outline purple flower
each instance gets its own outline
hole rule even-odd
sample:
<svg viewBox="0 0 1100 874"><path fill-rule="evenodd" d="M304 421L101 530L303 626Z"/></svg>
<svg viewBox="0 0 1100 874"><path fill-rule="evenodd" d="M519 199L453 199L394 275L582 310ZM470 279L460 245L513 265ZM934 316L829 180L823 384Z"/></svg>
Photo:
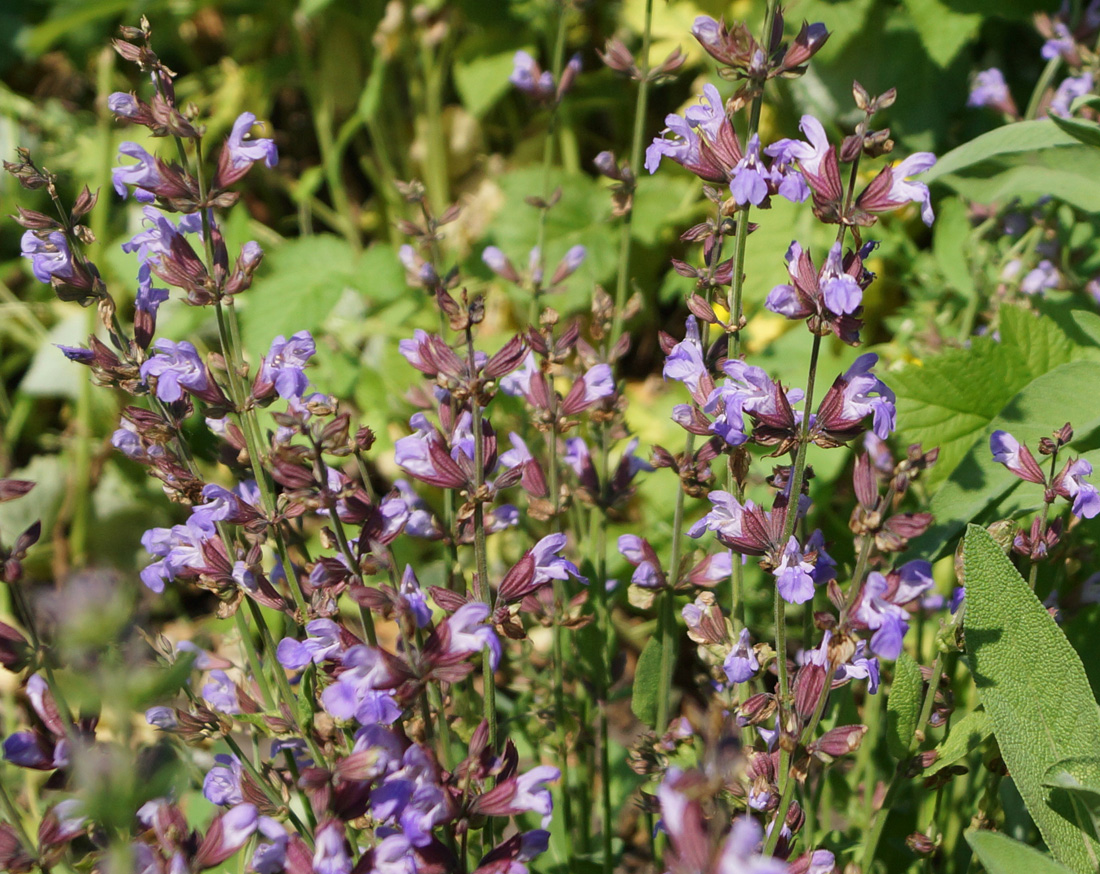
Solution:
<svg viewBox="0 0 1100 874"><path fill-rule="evenodd" d="M1054 93L1049 111L1053 115L1069 115L1071 105L1078 97L1085 97L1092 89L1092 73L1083 73L1079 76L1071 76L1067 79L1063 79L1062 83Z"/></svg>
<svg viewBox="0 0 1100 874"><path fill-rule="evenodd" d="M651 174L657 171L662 158L667 157L704 180L717 183L727 183L731 172L742 158L741 150L725 111L724 104L715 86L707 84L700 104L689 108L683 117L671 114L665 117L666 130L673 134L675 138L656 137L647 149L644 166Z"/></svg>
<svg viewBox="0 0 1100 874"><path fill-rule="evenodd" d="M821 163L829 150L830 144L821 122L811 115L803 115L798 125L809 141L809 143L794 139L782 139L765 148L764 153L776 159L776 163L782 168L796 160L802 170L813 175L818 175Z"/></svg>
<svg viewBox="0 0 1100 874"><path fill-rule="evenodd" d="M1066 24L1061 21L1053 21L1053 36L1045 41L1041 49L1041 57L1045 60L1051 60L1060 56L1072 56L1076 47L1076 43Z"/></svg>
<svg viewBox="0 0 1100 874"><path fill-rule="evenodd" d="M296 333L288 340L281 334L272 341L268 354L264 359L259 378L261 383L274 385L276 391L283 399L300 398L308 385L308 380L304 371L305 364L316 352L315 342L310 333L304 330Z"/></svg>
<svg viewBox="0 0 1100 874"><path fill-rule="evenodd" d="M632 534L624 534L619 537L617 545L620 553L635 567L631 580L632 584L645 588L655 589L663 586L666 579L652 546L643 538Z"/></svg>
<svg viewBox="0 0 1100 874"><path fill-rule="evenodd" d="M589 368L581 378L575 382L568 395L562 403L561 411L564 416L574 415L615 393L615 381L610 365L601 362Z"/></svg>
<svg viewBox="0 0 1100 874"><path fill-rule="evenodd" d="M518 282L520 277L514 266L500 248L492 245L484 249L482 253L482 261L497 275L511 282Z"/></svg>
<svg viewBox="0 0 1100 874"><path fill-rule="evenodd" d="M502 654L500 641L492 627L486 623L489 617L489 606L479 602L471 602L460 607L445 621L449 633L448 654L457 655L479 652L486 649L490 650L490 662L492 669L496 670Z"/></svg>
<svg viewBox="0 0 1100 874"><path fill-rule="evenodd" d="M845 383L841 393L841 417L846 420L860 420L869 415L873 415L873 431L879 438L885 440L896 428L895 394L871 372L879 357L873 353L866 353L857 359L842 378Z"/></svg>
<svg viewBox="0 0 1100 874"><path fill-rule="evenodd" d="M543 71L533 57L526 51L520 50L515 53L513 61L513 70L508 80L518 89L537 98L544 98L554 93L555 87L552 73L548 71Z"/></svg>
<svg viewBox="0 0 1100 874"><path fill-rule="evenodd" d="M748 628L743 628L739 636L737 643L731 650L723 664L723 669L730 683L742 683L752 678L759 669L759 663L751 644Z"/></svg>
<svg viewBox="0 0 1100 874"><path fill-rule="evenodd" d="M1020 289L1023 293L1031 295L1041 293L1046 290L1057 288L1061 278L1059 272L1051 261L1044 259L1024 277L1020 284Z"/></svg>
<svg viewBox="0 0 1100 874"><path fill-rule="evenodd" d="M127 118L132 118L140 113L140 106L137 100L133 94L124 92L115 92L109 95L107 102L108 109L113 113L120 117Z"/></svg>
<svg viewBox="0 0 1100 874"><path fill-rule="evenodd" d="M841 245L838 241L831 248L819 278L819 284L826 307L835 314L852 314L862 305L862 290L857 280L844 270L841 255Z"/></svg>
<svg viewBox="0 0 1100 874"><path fill-rule="evenodd" d="M201 237L202 226L200 212L182 216L177 225L155 207L145 206L142 211L144 217L141 224L145 228L121 246L123 251L129 253L137 253L139 260L144 261L151 259L158 263L163 257L171 256L171 249L174 238L184 233L196 233Z"/></svg>
<svg viewBox="0 0 1100 874"><path fill-rule="evenodd" d="M1003 464L1014 474L1024 480L1039 484L1046 484L1046 478L1034 457L1028 448L1022 445L1008 432L1001 430L992 432L990 439L990 447L994 461Z"/></svg>
<svg viewBox="0 0 1100 874"><path fill-rule="evenodd" d="M310 621L306 626L308 637L306 641L299 641L293 638L285 638L277 645L276 656L280 664L288 670L300 670L311 662L320 663L326 660L336 658L342 651L340 636L340 628L333 620L323 618Z"/></svg>
<svg viewBox="0 0 1100 874"><path fill-rule="evenodd" d="M900 203L910 202L921 203L921 218L927 226L932 226L934 215L930 202L930 191L924 183L912 181L908 178L930 169L936 162L936 158L931 152L919 152L910 156L892 169L892 182L888 196L890 200Z"/></svg>
<svg viewBox="0 0 1100 874"><path fill-rule="evenodd" d="M424 628L431 620L431 610L414 571L410 565L406 565L399 590L400 597L413 617L417 628Z"/></svg>
<svg viewBox="0 0 1100 874"><path fill-rule="evenodd" d="M757 821L748 815L735 819L721 851L714 874L787 874L787 863L772 857L767 857L758 854L761 847L763 832Z"/></svg>
<svg viewBox="0 0 1100 874"><path fill-rule="evenodd" d="M730 184L730 190L735 202L740 205L749 204L759 206L768 195L768 184L771 176L761 162L759 136L754 134L748 143L743 157L734 168Z"/></svg>
<svg viewBox="0 0 1100 874"><path fill-rule="evenodd" d="M999 69L994 67L980 72L975 76L967 102L967 106L978 107L992 106L994 107L1007 105L1011 98L1003 74Z"/></svg>
<svg viewBox="0 0 1100 874"><path fill-rule="evenodd" d="M789 603L800 604L812 599L814 594L814 577L815 567L813 563L807 561L795 537L791 536L783 551L780 563L773 572L780 595Z"/></svg>
<svg viewBox="0 0 1100 874"><path fill-rule="evenodd" d="M693 394L698 390L699 382L706 373L698 324L695 316L689 316L686 321L685 339L674 346L666 359L663 371L664 378L671 378L682 382Z"/></svg>
<svg viewBox="0 0 1100 874"><path fill-rule="evenodd" d="M147 380L149 376L157 376L156 395L161 401L174 402L182 398L184 388L194 391L204 391L208 386L207 371L195 347L187 341L174 342L166 339L159 339L155 344L156 350L161 353L145 361L140 368L140 374L143 380Z"/></svg>
<svg viewBox="0 0 1100 874"><path fill-rule="evenodd" d="M317 828L315 850L312 861L314 874L350 874L353 866L347 849L343 823L331 821Z"/></svg>
<svg viewBox="0 0 1100 874"><path fill-rule="evenodd" d="M215 535L215 529L212 523L194 515L183 525L178 525L171 528L154 528L143 533L141 543L150 554L162 558L140 571L140 576L144 584L153 591L159 593L163 591L166 582L189 570L205 567L206 563L203 544Z"/></svg>
<svg viewBox="0 0 1100 874"><path fill-rule="evenodd" d="M155 288L152 284L151 266L147 260L140 265L138 276L138 288L135 305L138 311L155 316L160 304L168 300L170 294L166 288Z"/></svg>
<svg viewBox="0 0 1100 874"><path fill-rule="evenodd" d="M872 651L882 658L893 660L897 658L901 651L903 638L909 627L907 611L886 598L890 585L886 578L881 573L871 572L867 578L854 617L875 632L870 643Z"/></svg>
<svg viewBox="0 0 1100 874"><path fill-rule="evenodd" d="M61 350L64 356L69 360L84 364L91 364L95 359L95 354L92 350L81 347L72 347L58 344L57 348Z"/></svg>
<svg viewBox="0 0 1100 874"><path fill-rule="evenodd" d="M203 788L203 796L213 804L223 806L233 806L243 803L243 795L241 786L242 766L240 760L234 755L220 754L215 756L216 766L209 771L204 779Z"/></svg>
<svg viewBox="0 0 1100 874"><path fill-rule="evenodd" d="M535 585L541 585L552 580L565 580L572 576L587 584L587 579L581 576L576 565L558 554L565 547L567 539L565 534L558 533L545 536L537 542L530 552L535 561Z"/></svg>
<svg viewBox="0 0 1100 874"><path fill-rule="evenodd" d="M1100 514L1100 495L1095 486L1085 481L1084 477L1091 475L1093 471L1092 465L1084 459L1075 459L1068 464L1061 475L1061 485L1072 500L1072 513L1079 518L1092 518Z"/></svg>
<svg viewBox="0 0 1100 874"><path fill-rule="evenodd" d="M236 119L226 143L230 165L237 171L263 159L267 167L274 167L278 161L278 154L274 141L270 139L260 138L246 140L245 137L257 122L256 116L249 112L244 112Z"/></svg>
<svg viewBox="0 0 1100 874"><path fill-rule="evenodd" d="M551 823L553 802L550 791L545 787L546 783L560 780L561 773L558 768L547 766L538 766L515 780L515 793L509 802L513 808L523 811L530 811L543 815L541 824L544 829Z"/></svg>
<svg viewBox="0 0 1100 874"><path fill-rule="evenodd" d="M32 230L27 230L21 237L21 250L23 257L30 258L32 272L37 280L44 283L50 283L52 277L69 278L73 273L72 257L64 234L59 231L50 232L46 240L41 239Z"/></svg>
<svg viewBox="0 0 1100 874"><path fill-rule="evenodd" d="M119 196L125 199L127 195L127 185L135 186L135 198L143 203L153 202L156 190L162 184L163 180L157 168L156 159L137 143L125 142L119 146L119 155L137 159L138 164L117 167L112 170L113 185Z"/></svg>
<svg viewBox="0 0 1100 874"><path fill-rule="evenodd" d="M251 859L250 869L258 874L279 874L285 867L287 846L289 839L289 835L281 823L271 817L259 816L257 831L268 840L258 843Z"/></svg>
<svg viewBox="0 0 1100 874"><path fill-rule="evenodd" d="M237 698L237 687L223 670L212 670L210 674L210 682L203 685L202 692L202 697L213 710L228 714L240 713L240 708Z"/></svg>
<svg viewBox="0 0 1100 874"><path fill-rule="evenodd" d="M164 706L155 706L147 710L145 714L146 720L148 724L156 728L166 731L174 730L178 726L178 722L175 712L172 708Z"/></svg>
<svg viewBox="0 0 1100 874"><path fill-rule="evenodd" d="M742 532L741 520L745 511L754 507L753 502L748 500L743 507L732 493L720 490L714 490L707 495L712 504L712 509L686 532L690 537L697 538L706 530L716 531L729 537L736 538L741 536Z"/></svg>

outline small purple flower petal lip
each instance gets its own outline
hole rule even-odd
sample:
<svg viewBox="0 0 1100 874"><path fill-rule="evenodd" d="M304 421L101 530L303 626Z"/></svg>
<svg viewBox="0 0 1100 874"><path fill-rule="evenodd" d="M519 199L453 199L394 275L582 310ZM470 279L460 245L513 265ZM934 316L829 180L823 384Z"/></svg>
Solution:
<svg viewBox="0 0 1100 874"><path fill-rule="evenodd" d="M119 155L137 159L137 164L116 167L112 171L113 186L121 198L126 198L128 192L127 185L135 186L135 198L141 202L152 202L155 198L155 191L163 182L156 165L156 159L137 143L125 142L119 146Z"/></svg>
<svg viewBox="0 0 1100 874"><path fill-rule="evenodd" d="M204 797L213 804L223 806L233 806L239 804L243 801L243 794L241 786L242 766L240 761L235 755L227 754L220 754L215 756L216 766L209 771L204 779L203 790Z"/></svg>
<svg viewBox="0 0 1100 874"><path fill-rule="evenodd" d="M496 670L502 654L501 644L494 630L485 623L489 616L489 606L479 602L470 602L459 608L446 620L450 634L449 651L454 654L464 654L478 652L487 648L490 652L490 662L492 669Z"/></svg>
<svg viewBox="0 0 1100 874"><path fill-rule="evenodd" d="M1067 465L1064 476L1063 484L1072 500L1072 512L1076 517L1092 519L1100 513L1100 495L1095 486L1085 481L1084 477L1091 475L1093 471L1092 465L1084 459L1076 459Z"/></svg>
<svg viewBox="0 0 1100 874"><path fill-rule="evenodd" d="M59 231L50 232L46 240L41 239L32 230L27 230L21 237L21 255L31 260L32 273L39 282L50 283L52 277L68 278L72 276L73 270L72 257L64 234Z"/></svg>
<svg viewBox="0 0 1100 874"><path fill-rule="evenodd" d="M508 79L516 88L537 98L544 98L554 94L555 86L552 73L548 71L542 71L535 59L526 51L520 50L515 53L513 61L513 72Z"/></svg>
<svg viewBox="0 0 1100 874"><path fill-rule="evenodd" d="M784 550L780 563L773 572L780 596L789 603L800 604L812 599L814 594L814 564L806 560L796 538L791 536Z"/></svg>
<svg viewBox="0 0 1100 874"><path fill-rule="evenodd" d="M862 304L862 291L856 279L844 271L841 256L841 243L834 243L830 250L821 275L820 285L826 307L833 313L842 314L853 314Z"/></svg>
<svg viewBox="0 0 1100 874"><path fill-rule="evenodd" d="M697 391L700 379L706 374L698 323L694 316L688 316L686 323L685 339L674 346L666 359L663 371L664 378L677 380L683 383L693 394Z"/></svg>
<svg viewBox="0 0 1100 874"><path fill-rule="evenodd" d="M842 394L842 415L849 419L861 419L868 415L873 415L873 430L879 438L885 440L896 428L895 394L870 371L878 361L878 356L874 353L866 353L858 358L844 375L846 385ZM878 396L872 397L872 392Z"/></svg>
<svg viewBox="0 0 1100 874"><path fill-rule="evenodd" d="M151 375L157 377L156 395L161 401L172 402L180 400L184 389L195 391L204 391L208 386L208 382L206 369L195 347L187 341L174 342L166 339L159 339L155 344L155 349L161 354L151 357L140 366L140 374L144 381Z"/></svg>
<svg viewBox="0 0 1100 874"><path fill-rule="evenodd" d="M236 119L226 144L229 153L230 163L234 169L239 169L261 160L270 168L278 163L278 153L273 139L259 138L245 140L244 138L257 123L257 117L252 112L244 112Z"/></svg>
<svg viewBox="0 0 1100 874"><path fill-rule="evenodd" d="M1046 290L1057 288L1061 279L1060 273L1051 261L1044 259L1024 277L1020 284L1021 292L1031 295L1040 294Z"/></svg>
<svg viewBox="0 0 1100 874"><path fill-rule="evenodd" d="M907 611L885 597L890 585L881 573L871 572L867 577L858 607L854 612L854 617L875 632L871 640L871 649L878 656L892 660L896 659L901 652L903 638L909 627Z"/></svg>
<svg viewBox="0 0 1100 874"><path fill-rule="evenodd" d="M1063 55L1071 55L1076 47L1076 43L1071 33L1065 23L1061 21L1053 21L1053 36L1044 42L1040 52L1043 59L1048 61Z"/></svg>
<svg viewBox="0 0 1100 874"><path fill-rule="evenodd" d="M995 107L1007 105L1011 98L1003 74L1000 69L994 67L980 72L975 76L967 102L968 107Z"/></svg>
<svg viewBox="0 0 1100 874"><path fill-rule="evenodd" d="M1071 113L1071 106L1074 100L1090 93L1093 89L1094 80L1092 72L1086 72L1076 77L1069 77L1062 81L1056 90L1049 107L1050 114L1068 117Z"/></svg>
<svg viewBox="0 0 1100 874"><path fill-rule="evenodd" d="M138 101L133 94L124 92L115 92L109 95L107 102L108 109L117 116L127 118L131 118L138 114L140 110Z"/></svg>
<svg viewBox="0 0 1100 874"><path fill-rule="evenodd" d="M743 157L734 169L730 185L730 190L736 203L759 206L768 195L768 183L770 176L761 161L759 136L755 134L749 141Z"/></svg>
<svg viewBox="0 0 1100 874"><path fill-rule="evenodd" d="M800 121L799 127L807 137L809 143L794 139L782 139L773 143L764 149L765 154L776 159L776 163L782 167L796 161L803 170L814 175L818 175L820 164L826 154L830 144L821 122L811 115L803 115Z"/></svg>
<svg viewBox="0 0 1100 874"><path fill-rule="evenodd" d="M546 828L551 822L553 805L551 793L545 786L546 783L559 781L561 774L560 769L549 766L537 766L530 771L516 778L516 789L510 803L513 808L542 814L542 827Z"/></svg>
<svg viewBox="0 0 1100 874"><path fill-rule="evenodd" d="M990 447L994 461L1002 464L1014 474L1024 480L1038 484L1045 484L1046 480L1042 471L1029 449L1021 444L1008 432L1001 430L996 430L990 437Z"/></svg>
<svg viewBox="0 0 1100 874"><path fill-rule="evenodd" d="M931 206L929 189L924 183L912 181L908 178L930 169L936 162L936 156L929 152L919 152L911 155L892 169L892 183L889 193L890 199L898 202L912 201L921 205L921 217L926 226L932 226L934 219L934 213Z"/></svg>
<svg viewBox="0 0 1100 874"><path fill-rule="evenodd" d="M277 393L284 399L300 398L308 385L308 379L305 374L304 367L316 351L314 339L308 331L303 330L296 333L288 340L282 335L277 336L273 341L261 369L260 381L274 384Z"/></svg>
<svg viewBox="0 0 1100 874"><path fill-rule="evenodd" d="M740 633L737 644L731 650L723 665L723 669L730 683L742 683L752 678L759 669L759 663L751 644L749 632L746 627Z"/></svg>
<svg viewBox="0 0 1100 874"><path fill-rule="evenodd" d="M770 857L766 857L758 854L761 847L763 832L757 821L748 815L735 819L723 846L713 874L786 874L788 867L786 862Z"/></svg>

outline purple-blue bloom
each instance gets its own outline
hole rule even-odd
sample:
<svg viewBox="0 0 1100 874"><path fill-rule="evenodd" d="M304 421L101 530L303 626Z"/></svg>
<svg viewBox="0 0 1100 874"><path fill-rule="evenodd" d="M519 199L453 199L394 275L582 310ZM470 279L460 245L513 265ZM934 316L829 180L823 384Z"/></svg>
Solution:
<svg viewBox="0 0 1100 874"><path fill-rule="evenodd" d="M185 388L194 391L204 391L208 386L207 371L195 347L187 341L174 342L166 339L158 339L155 344L155 349L161 354L153 356L140 366L140 374L144 381L150 376L157 377L156 395L161 401L174 402L181 399Z"/></svg>
<svg viewBox="0 0 1100 874"><path fill-rule="evenodd" d="M576 565L558 554L565 547L567 539L565 534L558 533L548 535L539 540L531 550L531 554L535 561L535 585L540 585L555 580L566 580L569 576L573 576L583 583L587 583L587 579L581 576Z"/></svg>
<svg viewBox="0 0 1100 874"><path fill-rule="evenodd" d="M752 645L748 628L742 628L737 643L731 650L723 664L723 669L730 683L742 683L752 678L759 669L759 663Z"/></svg>
<svg viewBox="0 0 1100 874"><path fill-rule="evenodd" d="M689 316L686 321L686 331L684 340L676 344L667 357L663 370L663 375L666 379L671 378L682 382L693 394L697 391L700 379L707 373L703 360L703 353L698 324L695 316Z"/></svg>
<svg viewBox="0 0 1100 874"><path fill-rule="evenodd" d="M1023 293L1031 295L1041 293L1046 290L1057 288L1061 279L1060 273L1051 261L1043 259L1037 266L1026 274L1020 284L1020 289Z"/></svg>
<svg viewBox="0 0 1100 874"><path fill-rule="evenodd" d="M862 290L856 279L843 269L841 245L838 241L831 247L824 266L820 275L819 282L825 304L830 311L837 314L852 314L862 305Z"/></svg>
<svg viewBox="0 0 1100 874"><path fill-rule="evenodd" d="M1051 60L1061 55L1069 55L1073 53L1076 47L1076 43L1065 22L1054 20L1053 25L1053 36L1045 41L1041 49L1041 57L1045 60Z"/></svg>
<svg viewBox="0 0 1100 874"><path fill-rule="evenodd" d="M1003 74L999 69L994 67L980 72L976 74L966 105L973 107L979 107L1005 105L1011 99Z"/></svg>
<svg viewBox="0 0 1100 874"><path fill-rule="evenodd" d="M27 230L21 237L21 254L31 260L32 273L39 282L50 283L52 277L71 278L73 271L72 257L64 234L59 231L50 232L47 240L42 240L32 230Z"/></svg>
<svg viewBox="0 0 1100 874"><path fill-rule="evenodd" d="M202 697L213 710L228 714L240 713L240 708L237 698L237 687L223 670L214 670L209 673L210 681L202 686Z"/></svg>
<svg viewBox="0 0 1100 874"><path fill-rule="evenodd" d="M807 561L795 537L791 535L784 549L779 565L773 571L780 596L789 603L800 604L812 599L815 591L814 582L815 565Z"/></svg>
<svg viewBox="0 0 1100 874"><path fill-rule="evenodd" d="M1093 518L1100 513L1100 495L1095 486L1085 481L1084 477L1091 475L1093 471L1092 465L1084 459L1077 459L1070 462L1064 471L1062 484L1072 500L1072 513L1080 518Z"/></svg>
<svg viewBox="0 0 1100 874"><path fill-rule="evenodd" d="M768 195L768 185L770 174L761 161L759 136L754 134L748 143L743 157L733 169L730 185L730 190L735 202L740 205L749 204L759 206Z"/></svg>
<svg viewBox="0 0 1100 874"><path fill-rule="evenodd" d="M233 754L220 754L215 756L216 765L206 775L203 785L203 796L213 804L223 806L233 806L243 802L243 794L241 786L242 766L240 760Z"/></svg>
<svg viewBox="0 0 1100 874"><path fill-rule="evenodd" d="M306 626L308 638L304 641L299 641L293 638L285 638L277 645L276 656L280 664L288 670L300 670L311 662L318 663L337 657L342 650L339 626L331 619L322 618L309 621Z"/></svg>
<svg viewBox="0 0 1100 874"><path fill-rule="evenodd" d="M160 304L168 300L169 296L168 288L153 288L151 266L147 260L140 265L138 276L138 288L135 307L140 311L155 316Z"/></svg>
<svg viewBox="0 0 1100 874"><path fill-rule="evenodd" d="M278 152L273 140L264 138L244 139L252 127L257 124L256 116L249 112L244 112L236 119L226 143L231 166L237 170L261 160L270 168L278 163Z"/></svg>
<svg viewBox="0 0 1100 874"><path fill-rule="evenodd" d="M854 613L855 618L875 632L870 642L871 650L880 657L892 660L897 658L901 651L903 638L909 627L907 611L886 598L890 586L886 578L880 573L872 571L867 577L859 604Z"/></svg>
<svg viewBox="0 0 1100 874"><path fill-rule="evenodd" d="M1090 93L1093 88L1093 76L1091 72L1086 72L1076 77L1068 77L1060 83L1050 103L1049 112L1056 115L1069 117L1071 111L1071 105L1074 100Z"/></svg>
<svg viewBox="0 0 1100 874"><path fill-rule="evenodd" d="M148 203L155 199L155 190L164 182L156 166L156 159L137 143L125 142L119 146L119 155L137 159L137 164L116 167L112 171L113 186L121 198L126 198L128 190L127 185L135 186L134 196L138 201Z"/></svg>
<svg viewBox="0 0 1100 874"><path fill-rule="evenodd" d="M308 380L304 371L305 365L316 352L314 339L308 331L303 330L296 333L288 340L282 335L277 336L273 341L261 367L260 382L273 383L279 396L285 399L300 398L308 385Z"/></svg>
<svg viewBox="0 0 1100 874"><path fill-rule="evenodd" d="M895 394L870 371L878 361L878 356L873 353L867 353L857 358L844 377L846 384L842 396L842 416L848 419L861 419L868 415L873 415L873 430L879 438L885 440L896 428Z"/></svg>
<svg viewBox="0 0 1100 874"><path fill-rule="evenodd" d="M931 226L934 220L934 214L930 202L930 193L926 184L914 181L908 178L930 169L936 162L936 158L931 152L918 152L910 156L892 169L892 183L888 195L891 200L901 202L910 201L921 204L921 218L926 225Z"/></svg>
<svg viewBox="0 0 1100 874"><path fill-rule="evenodd" d="M140 109L138 101L133 94L125 92L114 92L108 96L107 102L108 110L123 118L131 118L138 114Z"/></svg>

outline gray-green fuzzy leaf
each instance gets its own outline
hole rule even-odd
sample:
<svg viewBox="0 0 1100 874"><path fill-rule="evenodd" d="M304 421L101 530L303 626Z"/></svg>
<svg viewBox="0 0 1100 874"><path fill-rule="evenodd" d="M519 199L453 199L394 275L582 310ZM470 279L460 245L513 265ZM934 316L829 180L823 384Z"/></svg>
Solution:
<svg viewBox="0 0 1100 874"><path fill-rule="evenodd" d="M1100 866L1100 846L1084 834L1085 824L1068 798L1053 796L1043 782L1051 766L1064 759L1093 756L1100 747L1100 712L1092 695L1081 661L1058 626L986 530L972 524L968 529L964 545L966 585L964 631L970 666L981 700L990 719L1006 765L1032 817L1055 858L1082 874L1094 874Z"/></svg>

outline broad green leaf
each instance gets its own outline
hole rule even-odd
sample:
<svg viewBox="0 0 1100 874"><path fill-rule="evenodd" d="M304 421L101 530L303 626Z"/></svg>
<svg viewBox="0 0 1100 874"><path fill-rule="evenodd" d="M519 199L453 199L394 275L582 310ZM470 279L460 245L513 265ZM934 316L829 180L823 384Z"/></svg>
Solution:
<svg viewBox="0 0 1100 874"><path fill-rule="evenodd" d="M937 445L941 451L937 463L929 472L927 480L933 487L946 480L991 420L999 414L1011 400L1035 378L1077 357L1093 354L1077 347L1056 323L1019 308L1003 307L1000 316L1000 342L991 336L974 338L969 349L949 349L918 364L887 376L885 380L898 396L898 417L901 439L906 443L921 443L927 450ZM1059 426L1065 419L1064 414L1060 422L1052 424L1048 430Z"/></svg>
<svg viewBox="0 0 1100 874"><path fill-rule="evenodd" d="M1064 132L1083 143L1095 147L1100 147L1100 126L1094 122L1076 118L1066 118L1051 114L1050 120Z"/></svg>
<svg viewBox="0 0 1100 874"><path fill-rule="evenodd" d="M456 60L454 67L455 86L464 106L474 117L481 118L512 86L508 78L512 72L515 48L499 51L500 40L492 44L493 53L472 51L463 52L468 59Z"/></svg>
<svg viewBox="0 0 1100 874"><path fill-rule="evenodd" d="M1055 792L1063 792L1068 795L1081 817L1091 825L1090 834L1094 839L1100 837L1100 758L1091 756L1083 758L1068 759L1056 763L1049 769L1042 784Z"/></svg>
<svg viewBox="0 0 1100 874"><path fill-rule="evenodd" d="M1084 834L1069 800L1052 797L1042 783L1052 765L1062 760L1094 756L1100 747L1100 712L1094 700L1081 661L1058 626L989 534L974 524L967 531L964 550L966 592L964 630L970 668L1010 775L1054 857L1081 874L1094 874L1100 866L1100 846Z"/></svg>
<svg viewBox="0 0 1100 874"><path fill-rule="evenodd" d="M907 653L902 652L896 662L894 678L887 697L887 727L886 731L887 747L891 756L899 760L908 758L921 707L923 682L919 666Z"/></svg>
<svg viewBox="0 0 1100 874"><path fill-rule="evenodd" d="M957 173L989 159L1035 153L1042 150L1060 147L1072 147L1077 145L1076 139L1060 130L1048 120L1018 122L1001 127L975 138L940 157L936 165L921 176L921 181L929 184L951 174Z"/></svg>
<svg viewBox="0 0 1100 874"><path fill-rule="evenodd" d="M993 461L988 439L995 430L1007 430L1022 443L1035 446L1040 439L1070 420L1076 429L1075 443L1086 444L1090 436L1100 425L1100 393L1082 390L1082 386L1100 385L1100 363L1089 359L1069 362L1037 377L1007 402L971 442L969 450L933 496L930 509L934 516L933 526L910 545L914 552L933 560L946 552L967 523L974 520L986 522L1037 506L1041 500L1041 490L1036 486L1024 488L1021 481L1002 465ZM1094 463L1100 461L1100 454L1094 450L1082 456ZM925 443L926 449L936 444L934 437ZM1036 361L1043 356L1036 349Z"/></svg>
<svg viewBox="0 0 1100 874"><path fill-rule="evenodd" d="M1070 874L1070 869L1037 850L1002 833L986 831L969 831L965 836L973 851L989 874Z"/></svg>
<svg viewBox="0 0 1100 874"><path fill-rule="evenodd" d="M276 335L288 336L300 330L313 331L320 327L339 300L345 288L356 286L358 280L355 255L346 242L332 235L317 235L288 241L266 256L264 272L245 296L247 302L242 314L243 343L255 367Z"/></svg>
<svg viewBox="0 0 1100 874"><path fill-rule="evenodd" d="M927 777L965 758L972 752L980 747L992 733L987 713L983 710L977 710L969 713L951 726L948 735L936 749L937 757L933 765L922 772L922 777Z"/></svg>
<svg viewBox="0 0 1100 874"><path fill-rule="evenodd" d="M905 0L904 5L909 12L914 25L931 60L942 68L949 65L963 47L976 36L982 21L981 14L959 12L940 0Z"/></svg>
<svg viewBox="0 0 1100 874"><path fill-rule="evenodd" d="M659 636L654 635L647 643L639 658L634 679L631 706L632 711L637 718L649 726L655 726L657 718L657 701L660 684L661 664L661 645Z"/></svg>
<svg viewBox="0 0 1100 874"><path fill-rule="evenodd" d="M937 265L949 285L969 299L976 293L969 257L971 230L968 207L961 201L953 198L946 200L939 206L934 226L933 253Z"/></svg>

